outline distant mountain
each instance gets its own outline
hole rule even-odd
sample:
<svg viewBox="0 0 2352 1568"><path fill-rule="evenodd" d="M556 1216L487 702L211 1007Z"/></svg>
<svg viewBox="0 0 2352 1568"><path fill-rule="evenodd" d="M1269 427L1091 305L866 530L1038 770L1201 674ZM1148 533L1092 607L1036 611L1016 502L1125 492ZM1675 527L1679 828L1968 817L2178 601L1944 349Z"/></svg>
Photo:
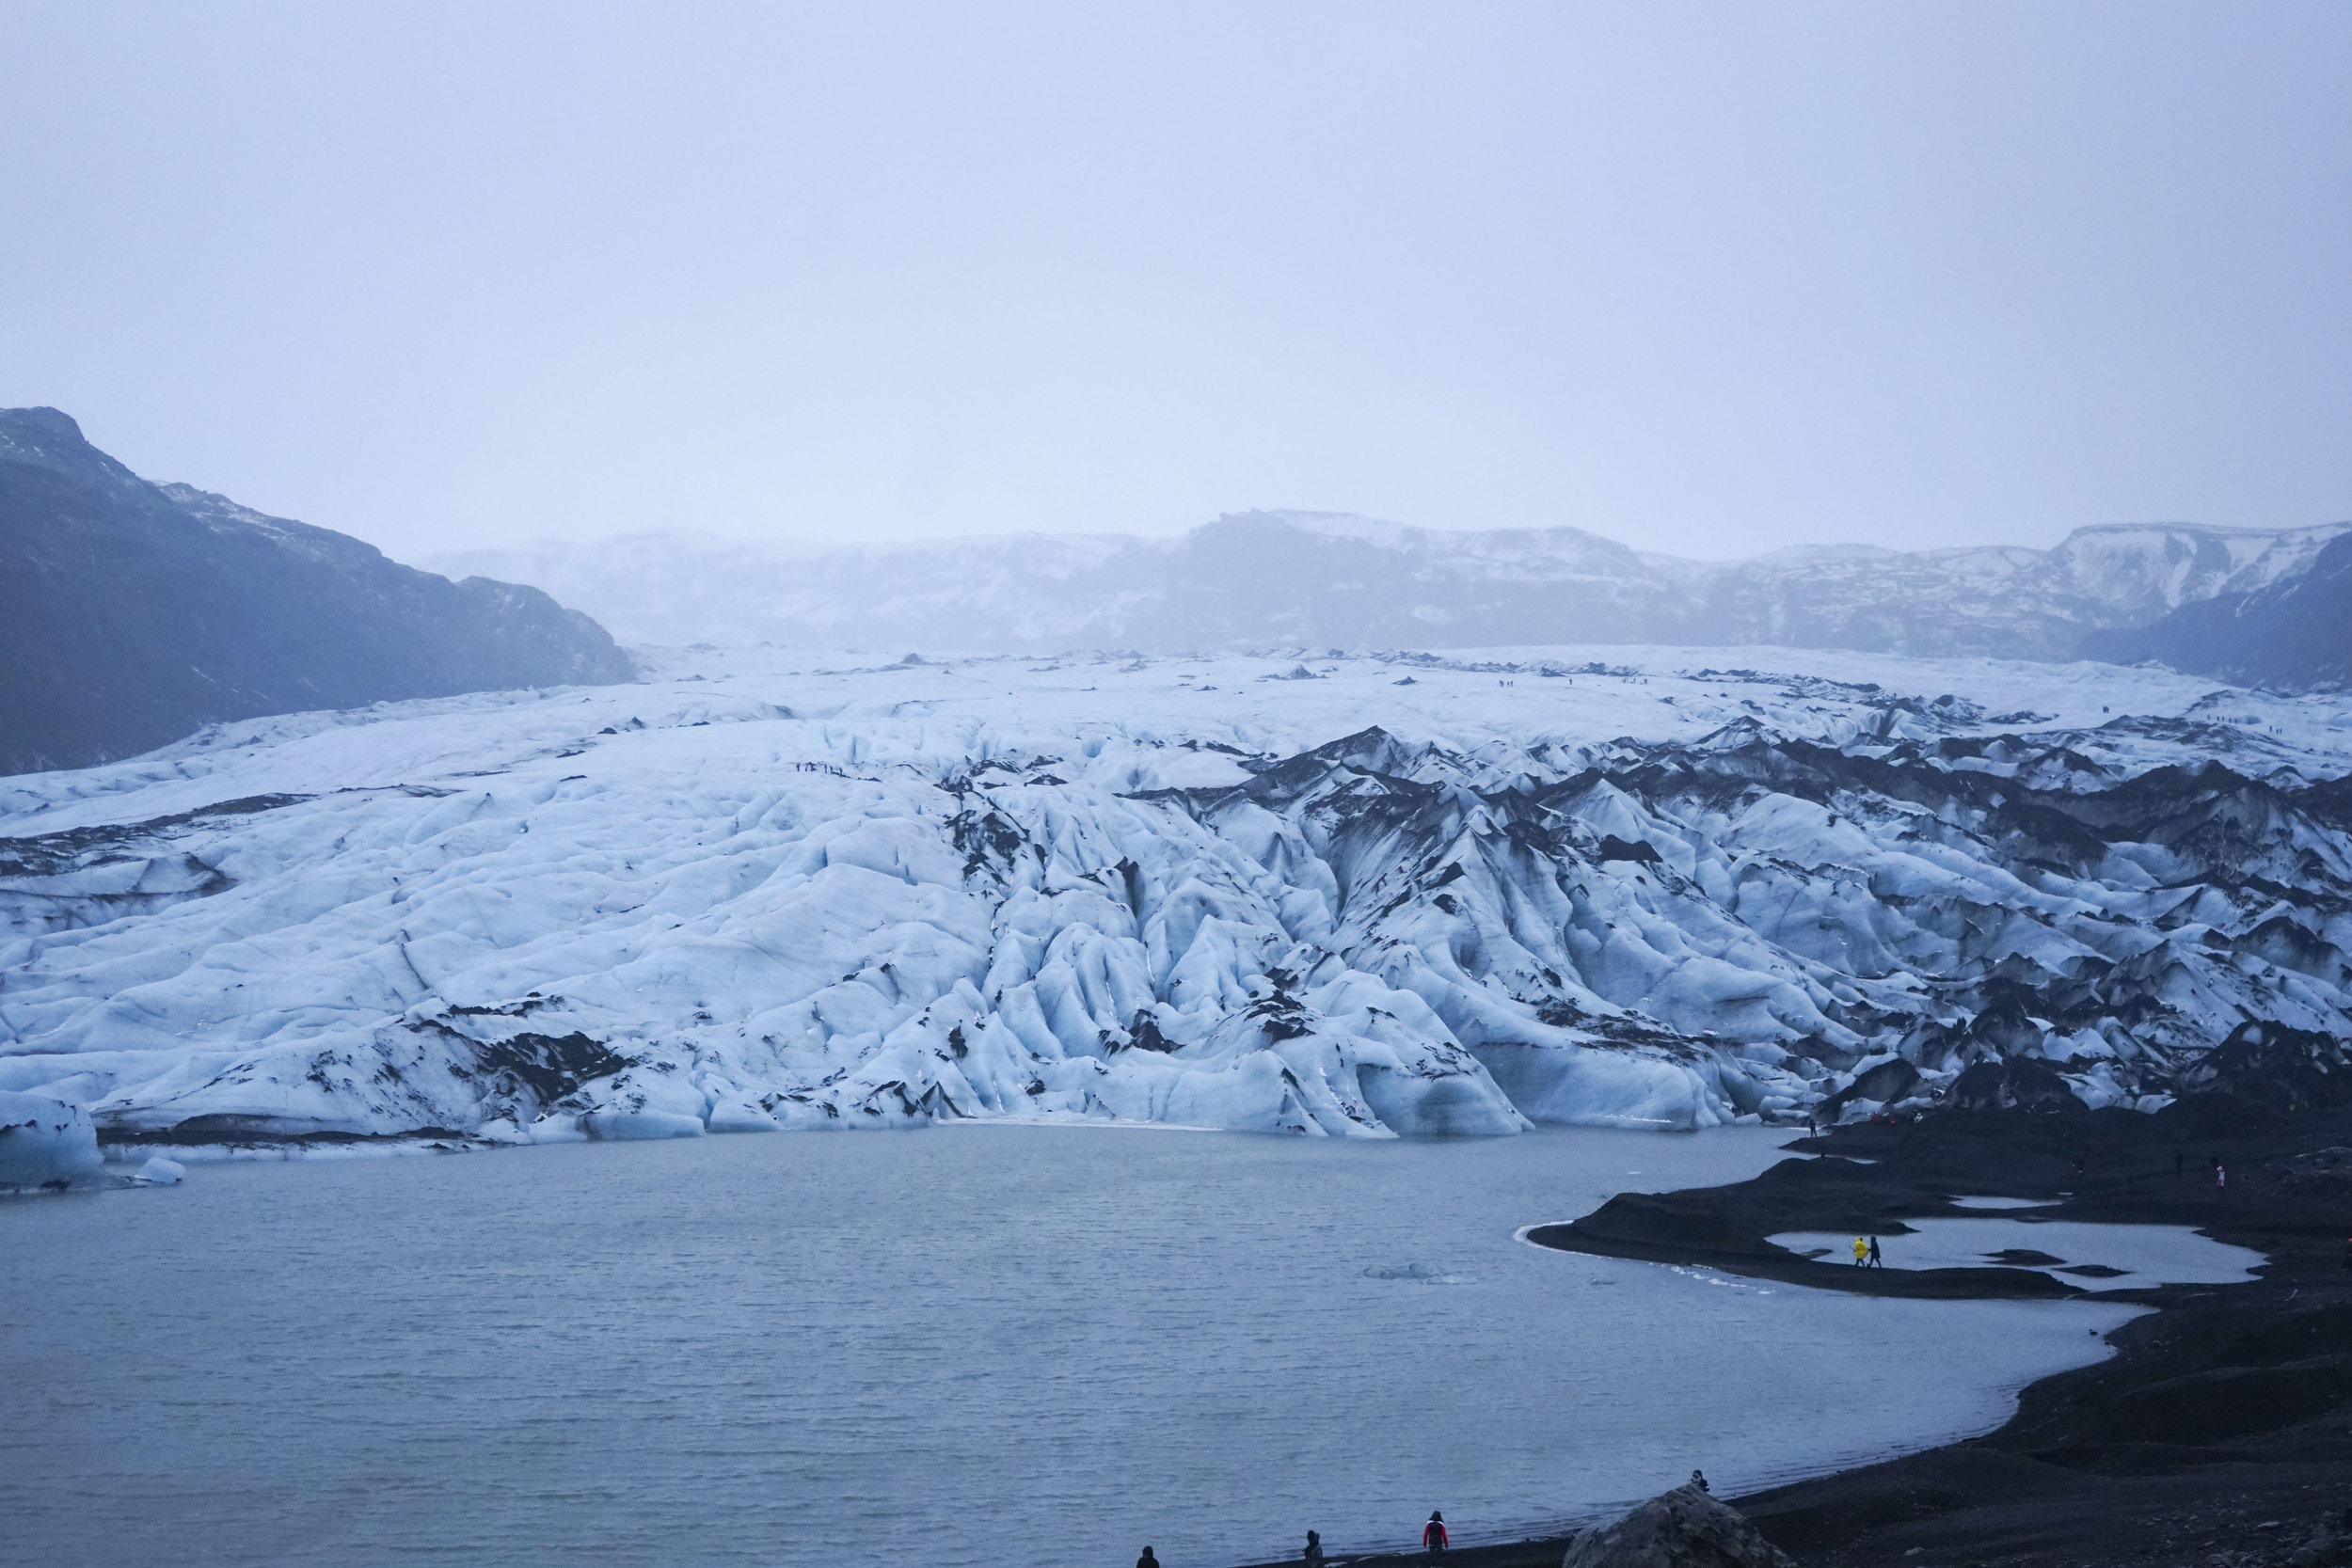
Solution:
<svg viewBox="0 0 2352 1568"><path fill-rule="evenodd" d="M2094 634L2086 646L2092 656L2124 663L2153 658L2179 670L2245 684L2301 688L2352 685L2352 535L2339 535L2318 551L2307 570L2251 591L2228 593L2182 607L2140 628Z"/></svg>
<svg viewBox="0 0 2352 1568"><path fill-rule="evenodd" d="M588 609L628 641L799 644L944 651L1111 648L1155 652L1288 644L1355 649L1581 642L1839 647L1915 655L2074 658L2090 631L2143 626L2186 603L2266 589L2303 571L2340 528L2248 531L2174 524L2080 529L2053 549L1989 547L1908 552L1856 546L1799 548L1723 564L1646 553L1576 529L1441 531L1326 513L1262 512L1226 516L1177 538L1024 535L822 549L763 547L681 532L642 533L596 543L442 555L432 566L527 578Z"/></svg>
<svg viewBox="0 0 2352 1568"><path fill-rule="evenodd" d="M184 484L151 484L87 442L74 420L53 408L0 410L0 774L86 766L153 749L215 721L509 688L631 681L634 670L600 626L536 589L475 577L461 582L390 562L373 546L337 532L267 516Z"/></svg>

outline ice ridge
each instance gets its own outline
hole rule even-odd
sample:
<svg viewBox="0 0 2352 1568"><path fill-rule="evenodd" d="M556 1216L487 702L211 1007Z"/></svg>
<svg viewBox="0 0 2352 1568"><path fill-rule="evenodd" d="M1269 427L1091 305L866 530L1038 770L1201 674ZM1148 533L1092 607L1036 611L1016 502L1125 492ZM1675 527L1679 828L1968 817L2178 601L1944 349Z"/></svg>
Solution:
<svg viewBox="0 0 2352 1568"><path fill-rule="evenodd" d="M2344 791L2346 716L2328 699L2215 690L2162 672L1785 653L1772 668L1713 669L1695 651L1611 648L1416 657L905 660L812 670L783 652L644 651L648 686L499 693L242 721L120 765L9 780L0 790L0 1088L79 1106L108 1143L314 1144L403 1135L518 1141L1018 1119L1129 1121L1357 1137L1517 1132L1532 1120L1673 1129L1840 1115L1954 1092L2036 1093L2152 1107L2225 1043L2352 1035L2352 799Z"/></svg>

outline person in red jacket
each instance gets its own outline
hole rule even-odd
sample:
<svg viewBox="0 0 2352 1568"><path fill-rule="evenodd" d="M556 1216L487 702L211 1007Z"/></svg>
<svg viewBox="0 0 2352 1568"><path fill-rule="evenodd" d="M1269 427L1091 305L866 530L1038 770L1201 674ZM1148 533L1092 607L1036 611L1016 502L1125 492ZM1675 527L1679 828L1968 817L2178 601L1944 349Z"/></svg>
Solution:
<svg viewBox="0 0 2352 1568"><path fill-rule="evenodd" d="M1443 1556L1448 1546L1448 1537L1441 1512L1433 1511L1422 1535L1422 1544L1432 1557Z"/></svg>

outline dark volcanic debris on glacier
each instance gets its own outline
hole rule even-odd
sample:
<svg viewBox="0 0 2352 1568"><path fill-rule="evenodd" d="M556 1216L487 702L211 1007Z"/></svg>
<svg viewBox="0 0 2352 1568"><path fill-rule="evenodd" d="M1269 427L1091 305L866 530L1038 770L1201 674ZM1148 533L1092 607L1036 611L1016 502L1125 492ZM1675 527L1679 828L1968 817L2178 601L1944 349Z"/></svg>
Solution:
<svg viewBox="0 0 2352 1568"><path fill-rule="evenodd" d="M1341 659L1319 683L1251 685L1241 669L1180 693L1145 660L1120 668L1122 716L1104 720L1099 672L904 667L737 685L714 654L715 681L276 720L8 798L0 869L0 1085L82 1103L113 1138L206 1140L450 1132L516 1140L1001 1118L1109 1117L1339 1135L1513 1131L1530 1119L1659 1127L1843 1114L1936 1096L2134 1104L2267 1078L2309 1098L2336 1093L2351 989L2352 796L2317 700L2179 697L2119 716L2157 676L2019 693L2014 667L1928 666L1925 694L1812 673L1627 669L1540 685L1418 660L1425 739L1385 723L1316 743L1299 733L1391 690L1389 664ZM2049 705L2074 721L2010 727Z"/></svg>

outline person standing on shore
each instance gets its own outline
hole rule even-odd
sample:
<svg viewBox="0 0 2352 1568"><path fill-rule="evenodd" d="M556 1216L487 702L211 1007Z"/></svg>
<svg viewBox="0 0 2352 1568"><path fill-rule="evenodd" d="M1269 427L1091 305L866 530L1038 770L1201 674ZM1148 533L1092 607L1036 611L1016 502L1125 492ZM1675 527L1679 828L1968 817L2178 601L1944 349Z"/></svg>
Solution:
<svg viewBox="0 0 2352 1568"><path fill-rule="evenodd" d="M1313 1568L1318 1568L1327 1560L1320 1542L1319 1533L1311 1529L1307 1532L1306 1544L1302 1554L1302 1561Z"/></svg>
<svg viewBox="0 0 2352 1568"><path fill-rule="evenodd" d="M2217 1159L2215 1164L2215 1169L2217 1189L2226 1189L2226 1169Z"/></svg>
<svg viewBox="0 0 2352 1568"><path fill-rule="evenodd" d="M1433 1511L1422 1535L1422 1545L1432 1558L1444 1556L1448 1546L1448 1534L1440 1512Z"/></svg>
<svg viewBox="0 0 2352 1568"><path fill-rule="evenodd" d="M1147 1544L1143 1549L1135 1568L1162 1568L1154 1554L1153 1546Z"/></svg>

